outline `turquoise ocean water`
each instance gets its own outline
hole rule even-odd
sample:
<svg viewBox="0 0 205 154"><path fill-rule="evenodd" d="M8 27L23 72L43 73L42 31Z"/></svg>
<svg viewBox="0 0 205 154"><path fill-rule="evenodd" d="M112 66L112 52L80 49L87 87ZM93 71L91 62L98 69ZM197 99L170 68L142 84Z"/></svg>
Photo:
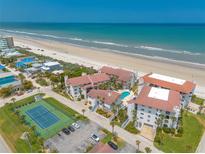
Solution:
<svg viewBox="0 0 205 154"><path fill-rule="evenodd" d="M14 34L23 35L41 38L50 39L82 46L97 48L102 49L107 52L121 52L132 55L144 55L152 57L169 59L189 62L196 63L205 64L205 24L160 24L110 24L66 23L0 23L0 34Z"/></svg>

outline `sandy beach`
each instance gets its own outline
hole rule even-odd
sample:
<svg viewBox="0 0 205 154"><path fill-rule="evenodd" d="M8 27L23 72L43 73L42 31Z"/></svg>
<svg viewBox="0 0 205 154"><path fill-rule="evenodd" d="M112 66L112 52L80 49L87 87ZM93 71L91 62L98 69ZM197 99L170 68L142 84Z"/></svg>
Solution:
<svg viewBox="0 0 205 154"><path fill-rule="evenodd" d="M32 38L31 37L15 36L14 39L16 46L28 47L32 49L32 52L43 55L48 56L61 60L68 62L82 64L88 66L92 66L97 69L104 65L109 65L124 68L135 71L135 72L139 72L139 75L146 74L144 73L154 72L162 74L180 78L196 82L198 86L196 91L204 95L205 91L203 87L204 87L205 83L205 69L200 66L196 66L189 64L180 64L172 62L166 62L163 60L152 60L144 58L133 57L126 55L115 53L107 52L95 49L85 48L51 40ZM43 49L44 51L38 50Z"/></svg>

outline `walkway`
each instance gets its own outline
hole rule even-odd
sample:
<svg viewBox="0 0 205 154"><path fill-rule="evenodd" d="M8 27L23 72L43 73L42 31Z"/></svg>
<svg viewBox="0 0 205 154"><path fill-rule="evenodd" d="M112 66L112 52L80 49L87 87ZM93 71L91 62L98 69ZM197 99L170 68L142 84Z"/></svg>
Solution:
<svg viewBox="0 0 205 154"><path fill-rule="evenodd" d="M202 137L200 142L196 151L198 153L205 153L205 132Z"/></svg>
<svg viewBox="0 0 205 154"><path fill-rule="evenodd" d="M0 153L11 153L11 151L7 144L5 142L1 135L0 136Z"/></svg>

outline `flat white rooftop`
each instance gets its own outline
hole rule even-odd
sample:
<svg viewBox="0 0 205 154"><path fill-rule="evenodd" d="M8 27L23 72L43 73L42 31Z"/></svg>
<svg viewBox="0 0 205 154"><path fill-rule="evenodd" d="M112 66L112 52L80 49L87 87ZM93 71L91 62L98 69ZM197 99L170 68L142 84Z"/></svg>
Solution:
<svg viewBox="0 0 205 154"><path fill-rule="evenodd" d="M60 63L58 62L47 62L43 64L45 65L43 66L47 66L47 67L56 65L60 65Z"/></svg>
<svg viewBox="0 0 205 154"><path fill-rule="evenodd" d="M176 84L181 85L182 85L187 81L180 79L176 78L167 76L154 73L148 76L151 78L152 78L164 81Z"/></svg>
<svg viewBox="0 0 205 154"><path fill-rule="evenodd" d="M148 95L148 97L161 100L166 101L168 101L169 95L169 93L170 91L166 89L156 88L157 87L152 87Z"/></svg>

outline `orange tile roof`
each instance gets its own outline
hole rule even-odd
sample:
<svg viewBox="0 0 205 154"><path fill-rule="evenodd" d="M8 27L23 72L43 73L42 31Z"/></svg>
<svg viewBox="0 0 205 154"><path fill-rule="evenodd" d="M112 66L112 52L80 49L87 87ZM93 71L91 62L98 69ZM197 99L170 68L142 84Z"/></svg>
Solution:
<svg viewBox="0 0 205 154"><path fill-rule="evenodd" d="M166 81L160 80L155 78L149 77L152 73L151 73L149 74L148 74L142 77L145 83L148 83L156 85L161 87L166 88L180 92L185 93L189 93L193 91L193 88L194 90L196 86L197 85L190 81L185 81L185 83L181 85L173 83Z"/></svg>
<svg viewBox="0 0 205 154"><path fill-rule="evenodd" d="M89 150L89 153L115 153L117 152L108 145L109 144L104 144L101 142L100 142L96 145L95 145L93 149L92 148L90 152Z"/></svg>
<svg viewBox="0 0 205 154"><path fill-rule="evenodd" d="M152 87L146 86L144 86L140 93L138 97L129 101L128 103L134 103L140 105L142 105L158 109L165 111L167 111L172 112L175 106L181 107L180 106L180 96L179 92L171 90L170 89L168 99L167 101L150 97L148 96Z"/></svg>
<svg viewBox="0 0 205 154"><path fill-rule="evenodd" d="M95 99L99 98L103 99L104 103L111 105L112 104L116 102L119 98L121 94L110 90L100 90L92 89L87 95L92 98L96 98Z"/></svg>
<svg viewBox="0 0 205 154"><path fill-rule="evenodd" d="M67 79L67 83L68 85L77 86L81 86L89 84L96 84L102 82L108 81L110 80L109 76L103 73L96 73L98 74L88 75L78 77L74 77L74 78Z"/></svg>
<svg viewBox="0 0 205 154"><path fill-rule="evenodd" d="M133 72L122 69L109 67L105 66L104 66L99 70L103 73L105 73L111 75L117 76L119 80L123 81L127 81L131 79L133 74L134 74Z"/></svg>

